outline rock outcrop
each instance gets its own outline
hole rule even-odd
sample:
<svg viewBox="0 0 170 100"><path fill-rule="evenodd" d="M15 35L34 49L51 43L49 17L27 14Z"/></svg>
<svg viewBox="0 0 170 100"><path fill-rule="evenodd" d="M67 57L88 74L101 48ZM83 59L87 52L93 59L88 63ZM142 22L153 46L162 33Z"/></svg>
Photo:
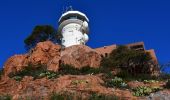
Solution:
<svg viewBox="0 0 170 100"><path fill-rule="evenodd" d="M163 87L165 84L165 82L153 83L145 83L136 81L126 82L129 88L123 89L125 88L119 88L111 87L107 86L107 81L112 79L108 78L121 72L121 69L118 68L112 69L110 71L112 75L105 73L97 73L95 74L92 72L85 74L75 74L71 75L67 73L60 73L61 64L66 64L71 65L76 68L75 70L85 67L90 69L90 71L102 71L99 69L95 70L94 68L100 67L100 63L102 59L101 54L92 49L87 46L83 45L77 45L69 47L64 49L59 45L48 41L38 43L36 47L29 51L29 53L19 55L15 55L9 58L4 65L4 73L0 80L0 100L2 95L6 95L7 94L11 95L13 100L23 99L22 100L28 99L33 100L49 100L52 93L70 92L70 93L74 92L75 94L79 94L86 97L92 94L92 93L103 94L107 96L110 95L118 97L119 99L132 100L143 100L147 99L152 98L167 96L169 99L168 93L170 93L169 91L165 93L161 92L161 95L159 92L154 94L147 97L142 98L133 96L133 91L130 89L142 86L147 86L151 87L154 86ZM32 72L34 73L34 69L38 74L38 78L33 74L25 74L20 76L16 74L9 78L10 73L16 73L22 71L27 67L33 68ZM47 70L41 72L41 67L46 66ZM56 75L56 77L48 78L48 74L49 75ZM66 69L68 70L73 72L75 71L71 69ZM20 80L17 80L18 76ZM88 67L93 67L91 69ZM46 74L47 76L42 76ZM103 79L107 77L108 79ZM31 70L26 70L29 71Z"/></svg>
<svg viewBox="0 0 170 100"><path fill-rule="evenodd" d="M100 54L99 54L92 49L86 46L82 45L78 45L69 47L63 50L62 50L60 45L55 44L49 41L45 41L47 42L42 42L38 43L36 47L29 51L29 53L21 55L16 55L8 59L4 66L5 77L6 76L12 72L14 73L23 70L23 69L31 64L33 68L34 67L40 67L34 65L46 65L48 70L55 71L55 72L58 71L59 68L61 63L73 65L71 66L78 68L89 66L90 67L95 67L95 68L100 66L100 63L101 59Z"/></svg>
<svg viewBox="0 0 170 100"><path fill-rule="evenodd" d="M94 50L84 45L76 45L74 46L73 46L66 48L65 49L61 51L61 62L65 63L63 64L68 64L73 66L77 68L85 67L86 66L93 67L95 68L100 66L101 56Z"/></svg>
<svg viewBox="0 0 170 100"><path fill-rule="evenodd" d="M28 55L26 54L24 55L15 55L9 58L4 65L4 75L7 76L8 76L8 74L13 72L14 73L15 73L25 68L25 66L29 65L28 64L28 60L27 59Z"/></svg>
<svg viewBox="0 0 170 100"><path fill-rule="evenodd" d="M19 98L26 99L26 97L29 97L29 99L34 100L38 100L42 99L49 100L50 97L49 97L51 93L56 92L65 92L63 91L77 92L88 93L86 94L93 92L109 95L114 95L118 96L123 99L135 99L135 97L133 97L131 92L127 90L126 90L107 88L101 85L104 83L98 76L88 75L78 75L80 76L74 75L65 75L56 79L50 80L46 78L39 79L35 80L34 81L32 77L25 76L22 81L19 82L19 83L14 80L9 80L5 82L2 83L1 81L0 86L0 94L4 94L7 93L11 95L12 95L13 100L18 100Z"/></svg>
<svg viewBox="0 0 170 100"><path fill-rule="evenodd" d="M42 42L38 43L36 47L29 51L29 53L21 55L17 55L13 56L7 60L5 64L4 65L4 72L5 76L6 76L11 73L15 73L22 70L26 67L30 65L31 63L32 67L38 67L33 65L43 64L41 65L47 65L47 69L55 71L57 71L59 67L60 53L60 47L61 49L60 45L53 44L52 42L48 41L45 42Z"/></svg>

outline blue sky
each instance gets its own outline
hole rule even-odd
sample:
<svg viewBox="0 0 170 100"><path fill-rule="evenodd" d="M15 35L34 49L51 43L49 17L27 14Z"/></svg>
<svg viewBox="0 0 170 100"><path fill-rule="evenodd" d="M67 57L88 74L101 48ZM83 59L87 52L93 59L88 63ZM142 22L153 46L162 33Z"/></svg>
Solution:
<svg viewBox="0 0 170 100"><path fill-rule="evenodd" d="M168 0L0 0L0 33L1 37L0 42L1 47L0 48L0 66L2 67L5 61L11 56L15 54L21 54L25 53L24 45L23 41L31 32L35 25L41 25L47 25L46 24L54 26L56 29L58 26L58 20L61 15L64 7L72 5L74 10L79 10L85 13L88 17L90 21L89 26L90 24L90 39L87 45L93 48L114 44L124 44L136 42L140 41L144 41L146 49L151 49L151 48L155 49L156 54L160 63L165 63L170 61L170 1Z"/></svg>

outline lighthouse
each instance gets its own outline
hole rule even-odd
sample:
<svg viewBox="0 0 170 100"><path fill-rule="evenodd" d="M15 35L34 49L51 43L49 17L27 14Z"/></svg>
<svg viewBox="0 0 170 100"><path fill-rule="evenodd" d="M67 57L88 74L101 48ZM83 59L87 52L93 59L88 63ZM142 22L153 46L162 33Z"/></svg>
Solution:
<svg viewBox="0 0 170 100"><path fill-rule="evenodd" d="M58 33L60 36L61 45L64 47L68 47L74 45L85 45L89 38L87 34L89 33L89 28L88 24L89 20L85 14L79 11L69 10L62 14L58 22L59 23L58 32Z"/></svg>

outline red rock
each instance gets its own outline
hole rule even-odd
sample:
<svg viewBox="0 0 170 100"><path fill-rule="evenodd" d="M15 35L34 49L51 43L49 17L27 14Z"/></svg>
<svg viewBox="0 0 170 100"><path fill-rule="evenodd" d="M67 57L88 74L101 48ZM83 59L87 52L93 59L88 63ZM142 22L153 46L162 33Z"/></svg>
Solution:
<svg viewBox="0 0 170 100"><path fill-rule="evenodd" d="M27 54L23 55L17 55L13 56L7 60L7 61L4 65L4 73L6 77L9 73L14 72L14 73L21 70L25 68L26 65L27 67L28 63L27 59L28 55Z"/></svg>
<svg viewBox="0 0 170 100"><path fill-rule="evenodd" d="M127 83L130 88L135 88L141 86L146 86L143 82L135 81L131 81Z"/></svg>
<svg viewBox="0 0 170 100"><path fill-rule="evenodd" d="M4 75L5 77L8 76L9 73L13 73L23 70L26 66L27 68L28 64L30 64L34 65L31 67L36 67L38 66L33 66L39 64L46 65L47 65L47 69L55 71L57 71L59 67L60 53L60 45L57 45L49 41L45 41L47 42L42 42L38 43L36 47L34 49L30 50L30 52L28 54L18 55L13 56L7 60L4 66L4 71L5 75Z"/></svg>
<svg viewBox="0 0 170 100"><path fill-rule="evenodd" d="M47 42L42 42L38 43L36 47L33 49L31 51L29 55L28 60L31 64L35 65L40 64L47 64L52 59L55 57L58 59L60 58L60 45L57 45L49 41L45 41Z"/></svg>
<svg viewBox="0 0 170 100"><path fill-rule="evenodd" d="M100 54L99 54L94 50L88 47L89 46L81 45L76 45L74 46L73 46L66 48L62 51L61 52L61 62L65 63L63 64L68 64L73 66L77 68L80 68L86 66L94 67L96 68L100 66L101 57Z"/></svg>

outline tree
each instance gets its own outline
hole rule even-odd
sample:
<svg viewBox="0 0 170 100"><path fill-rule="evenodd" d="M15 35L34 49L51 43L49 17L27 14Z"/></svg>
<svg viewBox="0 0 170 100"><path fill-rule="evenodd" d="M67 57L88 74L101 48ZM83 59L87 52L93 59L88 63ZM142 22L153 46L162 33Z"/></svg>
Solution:
<svg viewBox="0 0 170 100"><path fill-rule="evenodd" d="M117 67L128 70L131 74L149 73L149 68L152 61L150 54L145 52L146 51L138 51L130 49L125 46L118 46L117 49L113 50L108 57L103 58L102 62L101 63L102 66L107 68L112 67Z"/></svg>
<svg viewBox="0 0 170 100"><path fill-rule="evenodd" d="M31 35L28 36L24 41L25 45L28 50L33 47L39 42L42 42L48 40L55 42L57 41L56 32L57 34L56 29L49 25L39 25L35 26L35 27L32 32Z"/></svg>

